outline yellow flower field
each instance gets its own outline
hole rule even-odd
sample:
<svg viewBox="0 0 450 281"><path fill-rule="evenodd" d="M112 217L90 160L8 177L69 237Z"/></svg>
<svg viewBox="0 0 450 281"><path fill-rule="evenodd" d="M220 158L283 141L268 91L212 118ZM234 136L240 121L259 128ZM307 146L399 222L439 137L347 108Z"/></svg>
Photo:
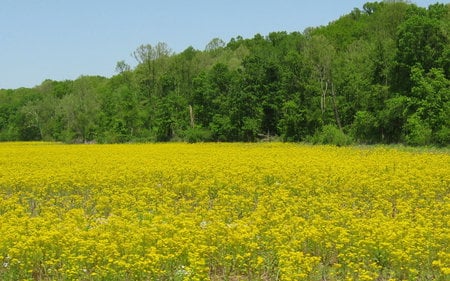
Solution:
<svg viewBox="0 0 450 281"><path fill-rule="evenodd" d="M138 144L116 145L71 145L40 143L2 143L0 149L0 280L450 280L450 155L443 151L428 152L380 147L351 147L345 148L274 143L258 144Z"/></svg>

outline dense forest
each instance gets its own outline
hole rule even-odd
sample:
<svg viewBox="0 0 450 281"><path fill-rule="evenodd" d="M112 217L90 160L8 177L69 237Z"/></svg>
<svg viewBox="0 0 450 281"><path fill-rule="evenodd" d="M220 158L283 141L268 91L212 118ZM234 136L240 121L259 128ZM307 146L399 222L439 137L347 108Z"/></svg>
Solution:
<svg viewBox="0 0 450 281"><path fill-rule="evenodd" d="M274 140L340 144L357 143L403 143L409 145L432 145L447 146L450 142L450 4L433 4L426 9L400 0L367 3L325 26L309 28L299 33L274 32L264 36L258 34L249 40L238 36L227 43L218 38L212 39L202 52L191 47L175 54L166 43L141 45L132 54L138 64L132 68L124 60L117 63L115 76L108 78L97 76L82 76L75 80L57 81L47 80L35 88L0 89L0 141L33 140L112 143L117 142L163 141L243 141Z"/></svg>

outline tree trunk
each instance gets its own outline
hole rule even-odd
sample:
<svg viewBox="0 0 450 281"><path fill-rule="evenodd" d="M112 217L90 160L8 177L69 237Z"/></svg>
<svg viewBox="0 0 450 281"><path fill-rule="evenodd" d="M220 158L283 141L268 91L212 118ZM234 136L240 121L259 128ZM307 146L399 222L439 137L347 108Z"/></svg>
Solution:
<svg viewBox="0 0 450 281"><path fill-rule="evenodd" d="M339 115L338 109L336 103L336 96L334 88L334 85L332 81L331 83L331 87L332 99L334 114L336 122L341 132L343 131L341 121Z"/></svg>
<svg viewBox="0 0 450 281"><path fill-rule="evenodd" d="M194 118L193 108L190 104L189 106L190 120L190 124L193 129L195 125Z"/></svg>
<svg viewBox="0 0 450 281"><path fill-rule="evenodd" d="M326 93L328 89L328 81L322 79L321 82L322 93L321 98L321 111L322 115L324 115L326 107Z"/></svg>

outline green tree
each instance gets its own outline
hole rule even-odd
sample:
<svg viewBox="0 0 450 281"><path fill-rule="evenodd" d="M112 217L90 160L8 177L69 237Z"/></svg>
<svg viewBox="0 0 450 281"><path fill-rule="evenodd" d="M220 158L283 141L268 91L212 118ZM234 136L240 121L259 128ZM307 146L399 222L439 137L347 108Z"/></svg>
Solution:
<svg viewBox="0 0 450 281"><path fill-rule="evenodd" d="M285 141L301 141L310 133L308 130L308 124L305 109L301 109L301 106L296 103L298 102L290 100L284 103L282 107L282 116L278 124L282 139Z"/></svg>
<svg viewBox="0 0 450 281"><path fill-rule="evenodd" d="M379 125L377 117L370 111L359 111L355 113L355 117L351 130L355 140L360 143L367 143L371 144L376 143L380 141L379 134Z"/></svg>
<svg viewBox="0 0 450 281"><path fill-rule="evenodd" d="M414 144L419 145L424 144L428 144L432 141L441 145L448 145L450 142L450 136L448 133L450 130L450 80L446 78L443 69L432 68L427 74L420 66L415 65L412 69L411 79L413 84L411 92L411 98L410 107L413 112L412 119L408 119L409 129L407 129L407 134L414 134L414 137L410 144ZM424 141L413 141L419 138ZM424 135L420 136L422 132Z"/></svg>
<svg viewBox="0 0 450 281"><path fill-rule="evenodd" d="M283 94L280 90L281 72L279 65L272 61L256 56L250 56L244 60L243 65L244 69L242 73L242 95L255 100L257 104L247 104L248 107L254 108L251 112L247 109L248 115L245 115L248 124L252 124L252 130L255 134L262 133L267 134L267 136L279 134L277 126L281 110L281 106L283 98Z"/></svg>
<svg viewBox="0 0 450 281"><path fill-rule="evenodd" d="M222 39L218 38L214 38L206 45L205 50L205 51L210 52L212 52L223 48L227 45L226 44Z"/></svg>
<svg viewBox="0 0 450 281"><path fill-rule="evenodd" d="M448 35L444 33L438 20L430 18L426 15L417 14L412 16L401 24L398 31L397 52L396 57L397 65L395 69L395 75L396 79L395 83L396 89L407 93L411 91L412 83L410 77L412 68L418 63L427 73L432 68L443 68L445 63L448 59L443 57L447 56L446 52L449 43Z"/></svg>
<svg viewBox="0 0 450 281"><path fill-rule="evenodd" d="M342 132L342 125L340 120L338 106L337 107L335 86L333 78L333 60L335 59L336 53L335 49L328 39L321 35L317 35L310 38L307 44L307 53L313 70L313 74L319 84L320 94L320 108L322 115L322 123L328 123L328 119L327 110L330 105L329 98L328 96L331 95L331 105L334 115L335 123Z"/></svg>
<svg viewBox="0 0 450 281"><path fill-rule="evenodd" d="M64 96L61 100L59 107L59 113L66 124L62 133L64 141L77 142L84 142L91 141L96 139L96 135L98 112L100 108L98 93L96 87L105 79L100 77L95 77L83 76L74 81L73 88L73 92Z"/></svg>
<svg viewBox="0 0 450 281"><path fill-rule="evenodd" d="M116 65L116 69L115 67L116 72L121 73L125 72L129 72L131 69L130 65L129 65L123 60L119 61L118 61Z"/></svg>
<svg viewBox="0 0 450 281"><path fill-rule="evenodd" d="M34 140L39 139L39 130L35 127L30 125L30 124L24 111L23 113L22 107L28 104L32 104L40 98L35 89L20 88L15 90L0 90L0 140L6 141L29 140Z"/></svg>
<svg viewBox="0 0 450 281"><path fill-rule="evenodd" d="M404 96L395 96L385 100L385 104L384 109L377 112L377 116L379 121L382 142L389 143L397 143L402 141L403 135L403 127L405 123L408 116L408 110L409 98Z"/></svg>

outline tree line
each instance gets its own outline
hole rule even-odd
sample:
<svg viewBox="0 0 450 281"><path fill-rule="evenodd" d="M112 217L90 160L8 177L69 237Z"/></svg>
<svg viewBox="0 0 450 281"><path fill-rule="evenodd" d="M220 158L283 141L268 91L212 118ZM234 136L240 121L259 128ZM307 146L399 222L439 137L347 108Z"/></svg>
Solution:
<svg viewBox="0 0 450 281"><path fill-rule="evenodd" d="M273 32L265 36L258 34L248 40L238 36L227 43L218 38L213 39L202 51L189 47L180 53L174 53L166 43L140 45L133 53L138 65L132 68L124 61L117 62L117 74L110 78L95 76L81 76L75 80L57 81L47 80L34 88L0 89L0 141L33 140L109 143L151 141L252 141L276 139L286 141L307 141L315 143L404 143L410 145L450 145L450 4L434 4L426 8L400 1L368 2L326 26L309 28L300 33Z"/></svg>

